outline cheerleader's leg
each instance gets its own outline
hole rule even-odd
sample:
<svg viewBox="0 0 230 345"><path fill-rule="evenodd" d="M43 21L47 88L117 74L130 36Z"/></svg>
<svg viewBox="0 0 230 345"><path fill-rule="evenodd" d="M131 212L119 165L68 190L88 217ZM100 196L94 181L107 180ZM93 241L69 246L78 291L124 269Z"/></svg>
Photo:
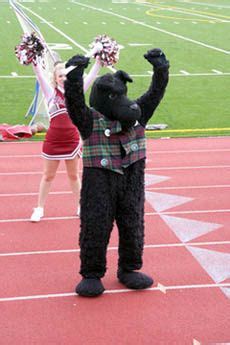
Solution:
<svg viewBox="0 0 230 345"><path fill-rule="evenodd" d="M78 156L71 160L66 160L65 163L69 181L70 186L72 191L76 198L77 215L79 216L80 211L79 206L80 194L81 184L81 180L79 175L80 157Z"/></svg>

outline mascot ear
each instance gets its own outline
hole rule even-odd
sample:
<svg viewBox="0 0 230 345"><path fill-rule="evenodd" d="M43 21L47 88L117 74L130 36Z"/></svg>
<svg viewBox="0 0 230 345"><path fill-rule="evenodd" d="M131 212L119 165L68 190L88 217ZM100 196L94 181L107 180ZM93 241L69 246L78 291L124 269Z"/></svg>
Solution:
<svg viewBox="0 0 230 345"><path fill-rule="evenodd" d="M113 74L108 73L96 79L95 83L94 83L97 87L98 89L102 91L106 91L111 90L114 86L114 79Z"/></svg>
<svg viewBox="0 0 230 345"><path fill-rule="evenodd" d="M133 82L133 79L125 72L121 70L117 71L114 75L114 77L119 79L126 84L128 82Z"/></svg>

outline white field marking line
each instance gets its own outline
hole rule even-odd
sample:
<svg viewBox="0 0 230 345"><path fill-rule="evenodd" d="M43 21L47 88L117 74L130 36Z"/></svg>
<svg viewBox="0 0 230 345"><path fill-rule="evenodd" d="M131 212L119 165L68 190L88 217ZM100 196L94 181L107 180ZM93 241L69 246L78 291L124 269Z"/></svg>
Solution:
<svg viewBox="0 0 230 345"><path fill-rule="evenodd" d="M128 43L129 46L134 47L151 46L152 46L152 43Z"/></svg>
<svg viewBox="0 0 230 345"><path fill-rule="evenodd" d="M155 190L171 190L198 189L202 189L221 188L230 188L230 185L198 185L194 186L180 186L152 187L148 187L148 185L145 189L148 191ZM38 194L38 192L31 192L29 193L6 193L0 194L0 197L13 197L32 196L37 196ZM72 194L72 192L70 191L57 191L55 192L50 192L49 195L61 195Z"/></svg>
<svg viewBox="0 0 230 345"><path fill-rule="evenodd" d="M189 246L193 246L222 245L230 245L230 241L215 241L213 242L197 242L179 243L159 244L153 244L145 245L144 247L145 249L164 248L184 247ZM1 257L22 256L35 255L60 254L80 253L80 249L61 249L59 250L46 250L22 252L15 252L1 253L0 256ZM108 247L108 251L113 251L118 250L117 246L113 247Z"/></svg>
<svg viewBox="0 0 230 345"><path fill-rule="evenodd" d="M145 213L146 216L154 216L159 215L157 216L166 215L171 215L188 214L198 214L220 213L230 213L230 209L216 209L212 210L195 210L177 211L173 211L157 212L153 212Z"/></svg>
<svg viewBox="0 0 230 345"><path fill-rule="evenodd" d="M25 175L40 175L44 172L40 171L31 171L27 172L18 172L6 173L2 172L4 173L0 173L0 176L12 176L16 175L14 176ZM66 173L66 171L57 171L57 175L58 174Z"/></svg>
<svg viewBox="0 0 230 345"><path fill-rule="evenodd" d="M71 2L77 5L84 6L93 10L97 11L111 15L118 17L137 24L166 34L195 44L203 46L203 47L218 51L226 54L230 54L230 51L226 51L226 50L209 45L199 41L194 40L190 38L180 35L161 29L157 27L153 26L147 24L130 18L125 16L120 15L110 11L105 10L84 4L81 3L74 0L71 1Z"/></svg>
<svg viewBox="0 0 230 345"><path fill-rule="evenodd" d="M218 70L214 69L212 71L217 74L222 74L222 72Z"/></svg>
<svg viewBox="0 0 230 345"><path fill-rule="evenodd" d="M197 4L203 6L214 7L221 8L219 7L226 8L230 8L230 6L228 5L220 5L222 4L217 5L208 3L197 2L189 1L189 4ZM183 1L185 0L175 0L178 2L183 3L187 3L187 0Z"/></svg>
<svg viewBox="0 0 230 345"><path fill-rule="evenodd" d="M176 7L171 8L170 6L163 6L151 4L147 7L156 8L162 10L164 10L172 12L186 14L192 16L196 16L200 17L207 18L218 21L219 22L230 22L229 20L218 18L210 15L197 13L198 12L194 12L184 9L186 10L175 8Z"/></svg>
<svg viewBox="0 0 230 345"><path fill-rule="evenodd" d="M230 72L222 72L220 73L195 73L183 74L181 73L169 74L169 77L192 77L209 76L226 76L230 75ZM5 79L9 78L10 79L14 79L14 80L18 78L35 78L35 76L16 76L14 77L10 75L5 75L7 76L0 76L0 78L5 78ZM149 78L152 74L152 72L150 76L150 74L130 74L131 77L147 77Z"/></svg>
<svg viewBox="0 0 230 345"><path fill-rule="evenodd" d="M190 75L190 73L184 70L180 70L181 74L188 76Z"/></svg>
<svg viewBox="0 0 230 345"><path fill-rule="evenodd" d="M230 185L200 185L194 186L194 185L192 186L178 186L160 187L147 187L146 190L172 190L195 189L203 189L220 188L230 188ZM17 196L17 195L18 194L14 195ZM0 195L1 197L1 193ZM8 196L7 194L6 196Z"/></svg>
<svg viewBox="0 0 230 345"><path fill-rule="evenodd" d="M25 196L34 196L38 195L38 192L31 192L29 193L14 193L0 194L0 197L15 197L20 196L18 197ZM72 192L70 191L57 191L55 192L50 192L49 195L59 195L72 194Z"/></svg>
<svg viewBox="0 0 230 345"><path fill-rule="evenodd" d="M189 166L167 167L163 167L149 168L145 168L146 171L153 171L172 170L181 170L208 169L221 169L230 168L230 165L218 165L214 166ZM0 176L6 176L32 175L41 175L42 173L42 171L30 171L28 172L9 172L11 173L5 172L0 172ZM66 171L57 171L57 174L61 174L66 173Z"/></svg>
<svg viewBox="0 0 230 345"><path fill-rule="evenodd" d="M74 40L62 31L61 30L57 28L52 24L36 13L30 9L24 6L20 3L20 6L26 10L31 13L38 18L42 20L55 31L72 43L74 45L79 48L85 53L89 52L88 51L88 50ZM111 68L110 66L108 67L106 67L114 72L115 70L115 68Z"/></svg>
<svg viewBox="0 0 230 345"><path fill-rule="evenodd" d="M74 45L81 49L83 52L87 53L87 49L86 49L81 45L79 44L70 37L50 23L42 17L30 9L20 3L20 6L26 10L27 11L31 13L35 16L41 20L42 20L55 31L60 34L60 35L64 37Z"/></svg>
<svg viewBox="0 0 230 345"><path fill-rule="evenodd" d="M145 216L152 216L171 215L190 214L200 214L219 213L230 213L230 209L215 209L213 210L195 210L177 211L173 211L157 212L153 212L145 213ZM79 216L61 216L59 217L43 217L42 220L50 221L63 220L79 220ZM24 222L31 222L29 218L18 218L16 219L0 219L0 223L5 223Z"/></svg>
<svg viewBox="0 0 230 345"><path fill-rule="evenodd" d="M79 220L79 217L77 216L65 216L61 217L43 217L42 220L52 221L61 220ZM30 222L31 224L30 218L20 218L16 219L6 219L4 220L0 219L0 223L4 223L21 222Z"/></svg>
<svg viewBox="0 0 230 345"><path fill-rule="evenodd" d="M230 149L226 148L227 149L201 149L177 150L170 150L148 151L147 149L147 155L152 154L169 154L188 153L201 153L206 152L210 153L217 152L230 152ZM15 154L16 155L0 155L0 159L9 158L27 158L42 157L41 154L20 155L19 155Z"/></svg>
<svg viewBox="0 0 230 345"><path fill-rule="evenodd" d="M9 75L3 76L5 75L1 75L0 78L4 78L15 79L13 80L20 78L18 79L23 78L35 78L35 76L26 75L18 76L20 75L15 76Z"/></svg>
<svg viewBox="0 0 230 345"><path fill-rule="evenodd" d="M155 151L153 150L151 151L147 149L147 155L152 154L167 154L172 153L170 154L185 153L201 153L206 152L210 153L217 152L229 152L230 150L230 149L226 148L222 149L213 149L209 148L211 149L197 149L179 150L163 150ZM13 158L17 157L16 155L11 157L13 157ZM0 156L0 158L3 157L5 156ZM230 143L230 140L229 141Z"/></svg>
<svg viewBox="0 0 230 345"><path fill-rule="evenodd" d="M26 155L20 155L14 154L16 155L4 155L0 156L0 159L7 158L15 158L13 159L18 158L34 158L38 157L40 158L42 157L41 154L37 154L36 156L36 154Z"/></svg>
<svg viewBox="0 0 230 345"><path fill-rule="evenodd" d="M0 302L6 302L21 301L26 300L45 299L50 298L71 297L75 297L79 296L75 293L71 292L72 293L58 293L54 294L34 295L20 296L0 298ZM219 288L230 287L230 283L222 283L218 284L202 284L180 285L164 286L164 291L177 290L197 289L206 288ZM105 289L104 294L111 294L120 293L137 292L137 290L125 289L115 289L113 290L106 290ZM149 292L158 291L162 292L162 285L158 287L158 286L146 289L141 291L142 293Z"/></svg>
<svg viewBox="0 0 230 345"><path fill-rule="evenodd" d="M181 166L175 167L161 167L151 168L147 168L144 170L150 171L167 170L182 170L199 169L209 169L230 168L230 165L218 165L214 166L190 166L184 167L186 166L179 167Z"/></svg>

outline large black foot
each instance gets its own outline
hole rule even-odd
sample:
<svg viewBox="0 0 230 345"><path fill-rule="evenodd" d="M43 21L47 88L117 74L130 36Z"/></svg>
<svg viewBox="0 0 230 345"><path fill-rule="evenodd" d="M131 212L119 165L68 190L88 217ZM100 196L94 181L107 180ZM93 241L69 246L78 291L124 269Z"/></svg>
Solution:
<svg viewBox="0 0 230 345"><path fill-rule="evenodd" d="M120 282L130 289L145 289L149 287L153 284L153 279L145 274L140 272L131 271L127 271L120 269L118 271L118 275L117 275Z"/></svg>
<svg viewBox="0 0 230 345"><path fill-rule="evenodd" d="M79 284L77 285L75 290L78 295L88 297L95 297L101 295L104 291L105 289L100 279L98 278L83 278Z"/></svg>

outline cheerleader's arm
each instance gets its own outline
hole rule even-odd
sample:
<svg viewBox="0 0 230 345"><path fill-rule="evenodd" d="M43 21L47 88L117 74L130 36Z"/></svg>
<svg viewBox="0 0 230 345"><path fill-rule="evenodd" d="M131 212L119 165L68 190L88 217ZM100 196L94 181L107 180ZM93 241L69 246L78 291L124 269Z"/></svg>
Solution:
<svg viewBox="0 0 230 345"><path fill-rule="evenodd" d="M41 65L38 62L36 66L33 63L33 69L34 71L40 86L43 94L46 100L47 104L49 103L54 94L54 89L51 85L51 83L47 80L49 79L45 76L45 72Z"/></svg>
<svg viewBox="0 0 230 345"><path fill-rule="evenodd" d="M83 83L84 93L89 89L89 88L92 84L96 78L101 67L101 64L99 59L96 59L96 60L93 66L89 72L85 78L84 76L84 85Z"/></svg>

